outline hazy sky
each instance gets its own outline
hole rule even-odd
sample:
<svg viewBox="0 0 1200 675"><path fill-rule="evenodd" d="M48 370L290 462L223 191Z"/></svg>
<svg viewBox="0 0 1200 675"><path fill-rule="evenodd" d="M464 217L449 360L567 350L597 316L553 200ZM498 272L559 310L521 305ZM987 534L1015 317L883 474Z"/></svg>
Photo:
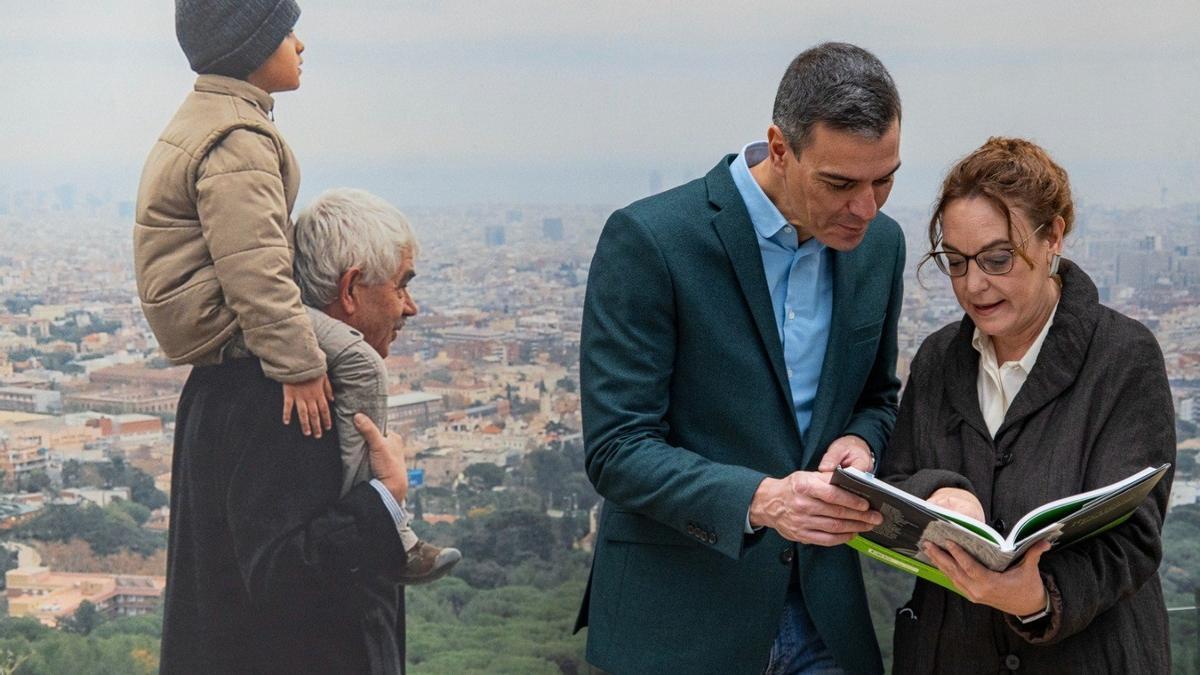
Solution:
<svg viewBox="0 0 1200 675"><path fill-rule="evenodd" d="M994 134L1023 135L1041 142L1068 168L1084 205L1159 205L1185 201L1200 201L1200 2L1168 2L825 2L631 1L407 2L400 0L303 0L298 33L307 45L302 89L277 96L277 123L297 153L304 175L302 200L335 185L361 185L406 206L487 203L621 203L646 195L654 171L666 187L703 173L722 156L765 134L777 81L796 52L823 40L849 40L875 52L893 72L904 102L902 168L892 199L896 205L927 205L947 165ZM145 153L194 80L174 38L172 2L143 0L55 3L0 1L0 189L49 188L65 182L131 200Z"/></svg>

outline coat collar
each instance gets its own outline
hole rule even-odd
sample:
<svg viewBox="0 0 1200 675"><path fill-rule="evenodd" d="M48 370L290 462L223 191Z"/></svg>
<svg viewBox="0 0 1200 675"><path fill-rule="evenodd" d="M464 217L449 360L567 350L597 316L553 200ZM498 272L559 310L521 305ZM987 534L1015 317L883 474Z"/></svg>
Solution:
<svg viewBox="0 0 1200 675"><path fill-rule="evenodd" d="M1100 310L1097 290L1093 282L1079 267L1064 259L1060 266L1062 292L1053 322L1034 367L1008 411L995 437L998 445L1005 445L1006 431L1015 426L1053 400L1074 382L1084 364L1088 347L1098 321ZM981 413L977 389L979 355L970 344L975 327L970 317L964 316L954 338L947 348L944 361L946 365L944 385L948 401L964 421L986 437L990 435Z"/></svg>
<svg viewBox="0 0 1200 675"><path fill-rule="evenodd" d="M198 77L194 86L195 91L199 92L223 94L241 98L261 109L265 115L270 115L273 109L274 101L272 96L263 90L243 80L219 75L205 74Z"/></svg>

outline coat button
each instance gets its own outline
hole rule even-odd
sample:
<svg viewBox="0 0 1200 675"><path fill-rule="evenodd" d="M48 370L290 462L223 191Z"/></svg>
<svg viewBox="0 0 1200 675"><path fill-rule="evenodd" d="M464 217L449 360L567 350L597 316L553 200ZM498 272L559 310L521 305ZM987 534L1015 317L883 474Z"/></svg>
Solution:
<svg viewBox="0 0 1200 675"><path fill-rule="evenodd" d="M715 545L717 542L717 537L716 533L714 533L710 532L709 534L708 532L708 542Z"/></svg>
<svg viewBox="0 0 1200 675"><path fill-rule="evenodd" d="M1005 657L1004 664L1007 669L1011 671L1019 670L1020 664L1020 658L1015 654L1010 654Z"/></svg>
<svg viewBox="0 0 1200 675"><path fill-rule="evenodd" d="M991 525L997 532L1004 533L1007 528L1005 522L1002 518L998 517L993 520Z"/></svg>
<svg viewBox="0 0 1200 675"><path fill-rule="evenodd" d="M1012 451L1005 451L1001 456L1001 466L1006 466L1012 462L1013 456Z"/></svg>
<svg viewBox="0 0 1200 675"><path fill-rule="evenodd" d="M781 563L784 565L791 565L794 555L794 547L790 545L781 551L779 558Z"/></svg>

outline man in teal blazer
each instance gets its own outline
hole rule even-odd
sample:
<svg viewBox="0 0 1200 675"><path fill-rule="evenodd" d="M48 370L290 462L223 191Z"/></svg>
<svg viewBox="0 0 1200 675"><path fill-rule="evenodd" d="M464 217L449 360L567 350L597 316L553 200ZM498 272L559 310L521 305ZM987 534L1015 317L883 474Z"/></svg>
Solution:
<svg viewBox="0 0 1200 675"><path fill-rule="evenodd" d="M899 164L900 101L891 78L875 56L849 44L826 43L802 53L792 62L780 85L768 138L724 159L704 177L616 211L604 227L591 267L582 327L581 366L583 418L588 475L604 499L592 571L577 627L589 626L587 658L612 673L877 673L883 670L855 551L839 545L880 521L862 500L827 483L833 467L848 464L871 470L893 427L899 384L894 372L905 253L902 233L895 222L880 212Z"/></svg>

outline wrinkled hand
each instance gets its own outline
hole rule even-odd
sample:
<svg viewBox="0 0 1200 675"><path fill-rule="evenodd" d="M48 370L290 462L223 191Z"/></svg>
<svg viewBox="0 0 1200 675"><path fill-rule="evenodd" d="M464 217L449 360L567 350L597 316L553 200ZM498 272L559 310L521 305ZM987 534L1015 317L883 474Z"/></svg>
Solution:
<svg viewBox="0 0 1200 675"><path fill-rule="evenodd" d="M1004 572L994 572L978 562L970 554L953 542L948 542L945 549L928 542L924 546L924 551L938 569L942 571L967 598L974 603L986 605L1015 616L1025 616L1043 610L1047 601L1047 593L1038 566L1041 557L1052 545L1044 540L1028 550L1020 564Z"/></svg>
<svg viewBox="0 0 1200 675"><path fill-rule="evenodd" d="M967 490L946 487L936 490L926 501L931 503L975 519L981 522L985 522L985 517L982 505L976 496Z"/></svg>
<svg viewBox="0 0 1200 675"><path fill-rule="evenodd" d="M847 435L838 438L828 447L821 460L818 469L822 472L831 472L838 467L854 467L866 472L871 472L875 466L871 450L868 444L859 436Z"/></svg>
<svg viewBox="0 0 1200 675"><path fill-rule="evenodd" d="M323 430L328 430L333 426L328 402L333 400L333 391L327 374L304 382L283 384L284 396L283 423L286 425L290 424L293 406L296 410L303 434L307 436L315 434L315 438L321 438Z"/></svg>
<svg viewBox="0 0 1200 675"><path fill-rule="evenodd" d="M399 503L403 503L408 491L408 476L402 441L398 435L384 436L368 416L362 413L356 413L353 419L354 425L364 438L368 447L368 459L372 474L387 488Z"/></svg>
<svg viewBox="0 0 1200 675"><path fill-rule="evenodd" d="M767 478L762 481L751 502L750 511L750 525L771 527L786 539L802 543L832 546L847 543L856 533L869 531L882 522L882 516L876 511L869 510L869 503L864 499L829 483L832 474L826 473L797 471L782 479Z"/></svg>

